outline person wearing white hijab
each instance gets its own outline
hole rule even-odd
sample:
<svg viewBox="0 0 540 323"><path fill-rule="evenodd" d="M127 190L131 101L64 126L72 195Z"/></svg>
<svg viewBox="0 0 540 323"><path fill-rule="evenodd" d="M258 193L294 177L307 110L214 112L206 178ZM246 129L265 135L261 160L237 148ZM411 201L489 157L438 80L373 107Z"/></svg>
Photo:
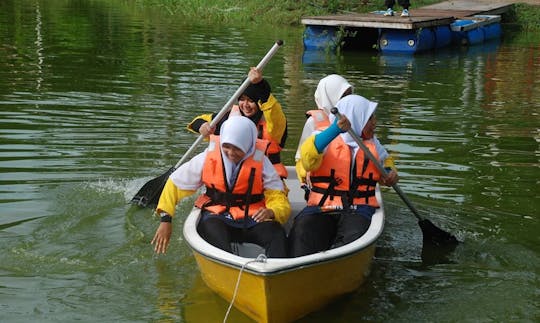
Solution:
<svg viewBox="0 0 540 323"><path fill-rule="evenodd" d="M307 138L301 148L301 161L311 180L318 181L317 187L312 187L307 206L295 217L289 236L290 256L297 257L339 246L354 241L367 231L373 214L378 206L374 194L376 183L391 186L398 182L398 176L393 164L386 164L384 160L391 160L387 152L374 135L376 124L375 110L378 104L368 100L361 96L352 94L340 99L336 106L342 116L338 121L332 113L329 117L331 125L324 130L315 130L313 134ZM371 161L362 165L356 163L364 154L354 139L346 132L350 129L362 137L365 145L369 147L373 154L378 157L381 164L391 169L387 176L382 175ZM337 160L327 156L339 156ZM339 136L340 140L334 142Z"/></svg>
<svg viewBox="0 0 540 323"><path fill-rule="evenodd" d="M227 212L217 215L202 209L203 217L199 223L198 230L202 237L215 246L231 252L230 241L243 241L255 243L265 248L268 257L286 257L287 250L285 232L282 225L287 221L290 211L290 205L286 195L283 183L269 159L261 151L256 149L257 137L257 131L253 122L244 116L233 116L223 123L220 137L213 136L207 149L182 165L172 173L167 182L160 197L156 211L160 216L160 224L151 242L156 253L165 253L168 247L172 230L172 219L175 214L176 205L184 198L193 194L204 185L203 178L206 160L212 150L219 149L222 157L224 174L209 174L217 179L225 177L228 188L232 191L244 161L250 158L257 158L262 164L262 178L258 178L262 183L264 191L264 206L245 219L236 220ZM219 141L219 147L215 146Z"/></svg>
<svg viewBox="0 0 540 323"><path fill-rule="evenodd" d="M330 111L337 103L341 98L347 95L352 94L353 90L353 86L342 76L335 74L330 74L320 80L314 95L315 102L318 109L324 112L327 116L331 114ZM297 174L301 183L305 183L305 172L300 162L300 148L304 141L312 134L315 129L315 121L313 117L306 114L308 117L304 125L295 156Z"/></svg>
<svg viewBox="0 0 540 323"><path fill-rule="evenodd" d="M380 162L384 165L385 160L390 156L374 134L366 138L363 132L371 117L376 118L374 114L377 107L378 103L370 101L361 96L355 95L349 99L339 102L339 110L342 115L346 116L350 123L353 131L363 137L363 139L368 139L375 143ZM354 139L346 131L340 135L347 144L355 149L354 154L359 148L359 147ZM330 114L329 117L330 124L334 122L336 118L334 114Z"/></svg>

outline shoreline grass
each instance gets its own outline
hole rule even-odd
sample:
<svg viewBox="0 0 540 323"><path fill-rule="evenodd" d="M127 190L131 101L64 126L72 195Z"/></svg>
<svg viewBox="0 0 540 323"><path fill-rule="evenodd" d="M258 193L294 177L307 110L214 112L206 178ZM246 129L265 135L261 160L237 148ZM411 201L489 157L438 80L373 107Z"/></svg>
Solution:
<svg viewBox="0 0 540 323"><path fill-rule="evenodd" d="M202 22L221 23L263 23L271 25L280 25L301 26L301 17L330 14L363 13L385 9L382 0L311 0L307 1L289 0L276 0L272 1L256 0L239 0L235 1L227 0L136 0L137 5L146 9L150 8L165 12L169 15L196 19ZM505 23L517 24L523 30L540 30L540 6L517 4L505 16ZM412 9L440 2L440 0L418 0L411 3Z"/></svg>

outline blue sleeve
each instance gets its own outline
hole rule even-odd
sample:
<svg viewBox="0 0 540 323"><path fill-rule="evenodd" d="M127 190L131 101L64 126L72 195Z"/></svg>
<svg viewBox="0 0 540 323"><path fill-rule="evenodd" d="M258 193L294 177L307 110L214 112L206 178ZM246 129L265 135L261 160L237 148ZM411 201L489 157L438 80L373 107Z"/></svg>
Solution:
<svg viewBox="0 0 540 323"><path fill-rule="evenodd" d="M322 153L326 147L333 139L339 135L342 131L338 126L337 123L337 118L336 120L332 125L322 132L316 135L314 140L315 146L318 152Z"/></svg>

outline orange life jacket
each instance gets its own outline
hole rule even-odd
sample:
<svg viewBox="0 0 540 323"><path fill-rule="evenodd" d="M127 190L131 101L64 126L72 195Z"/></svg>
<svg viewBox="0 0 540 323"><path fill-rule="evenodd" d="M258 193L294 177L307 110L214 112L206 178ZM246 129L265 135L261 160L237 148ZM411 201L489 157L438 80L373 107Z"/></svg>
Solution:
<svg viewBox="0 0 540 323"><path fill-rule="evenodd" d="M375 194L375 188L380 176L380 174L376 167L367 156L364 156L363 150L359 148L355 158L354 176L352 179L353 170L351 170L352 162L352 150L343 140L339 135L329 144L324 154L321 166L316 170L309 172L309 179L311 183L311 190L307 204L310 206L318 206L329 209L346 209L356 205L369 205L375 207L379 207ZM378 155L374 143L367 141L363 142L378 160Z"/></svg>
<svg viewBox="0 0 540 323"><path fill-rule="evenodd" d="M273 165L276 171L281 178L288 178L288 173L285 167L281 161L280 153L283 148L280 143L276 142L270 135L267 130L267 124L265 120L261 118L256 125L259 139L263 139L268 141L269 145L266 153L269 159ZM231 109L230 116L238 116L242 115L238 105L234 105Z"/></svg>
<svg viewBox="0 0 540 323"><path fill-rule="evenodd" d="M267 150L267 155L269 159L273 165L276 171L281 178L288 178L288 173L285 167L281 161L280 153L283 148L280 143L277 142L272 138L267 130L267 123L262 117L256 126L258 131L258 138L266 140L270 143Z"/></svg>
<svg viewBox="0 0 540 323"><path fill-rule="evenodd" d="M242 162L237 178L232 189L228 188L226 175L222 158L219 136L211 135L210 142L202 173L202 181L206 188L206 192L200 195L195 202L195 206L212 213L219 214L228 211L235 220L244 218L247 206L248 208L248 215L251 216L258 210L265 207L263 180L263 160L268 142L263 140L257 140L256 149L255 153ZM251 182L251 192L249 192L249 186Z"/></svg>

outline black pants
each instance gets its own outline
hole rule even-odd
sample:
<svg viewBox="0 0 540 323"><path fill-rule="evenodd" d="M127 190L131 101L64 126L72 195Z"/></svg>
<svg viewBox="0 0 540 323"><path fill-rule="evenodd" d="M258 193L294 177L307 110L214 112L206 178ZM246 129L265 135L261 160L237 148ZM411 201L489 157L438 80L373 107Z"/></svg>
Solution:
<svg viewBox="0 0 540 323"><path fill-rule="evenodd" d="M370 222L367 218L357 213L351 212L327 212L325 213L320 213L300 215L295 219L289 235L289 253L290 257L297 257L314 253L343 245L351 242L362 236L369 228Z"/></svg>
<svg viewBox="0 0 540 323"><path fill-rule="evenodd" d="M400 6L404 9L408 9L410 5L410 1L408 0L397 0ZM393 8L394 4L395 4L396 0L389 0L385 0L385 7L388 8Z"/></svg>
<svg viewBox="0 0 540 323"><path fill-rule="evenodd" d="M285 231L280 223L273 221L267 221L258 223L248 228L234 227L226 223L217 216L212 216L207 218L199 223L197 229L202 238L212 245L228 252L232 252L231 246L231 242L247 242L256 244L262 247L266 250L266 256L270 258L283 258L287 257L287 241Z"/></svg>

